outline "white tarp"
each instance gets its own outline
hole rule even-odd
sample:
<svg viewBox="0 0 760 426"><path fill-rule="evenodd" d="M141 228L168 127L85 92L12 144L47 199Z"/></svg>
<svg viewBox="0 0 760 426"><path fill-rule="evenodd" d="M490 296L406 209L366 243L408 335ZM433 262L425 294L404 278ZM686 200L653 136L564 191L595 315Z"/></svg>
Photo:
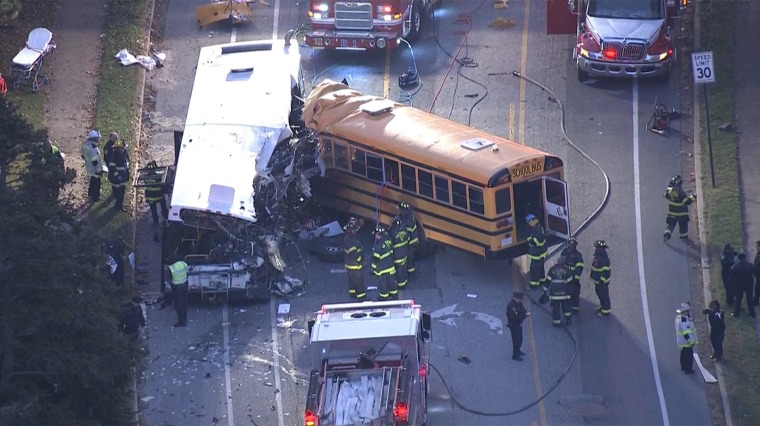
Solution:
<svg viewBox="0 0 760 426"><path fill-rule="evenodd" d="M335 426L344 426L355 425L370 422L380 418L380 401L382 394L383 384L379 377L364 375L357 381L344 381L340 387L335 407Z"/></svg>

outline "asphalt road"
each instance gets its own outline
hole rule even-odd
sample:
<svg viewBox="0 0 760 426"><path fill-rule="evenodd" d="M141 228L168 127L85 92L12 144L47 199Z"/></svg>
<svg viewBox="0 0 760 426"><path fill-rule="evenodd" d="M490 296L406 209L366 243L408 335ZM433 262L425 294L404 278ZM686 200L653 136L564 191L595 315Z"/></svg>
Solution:
<svg viewBox="0 0 760 426"><path fill-rule="evenodd" d="M595 239L605 239L611 247L613 316L597 319L593 311L598 302L585 274L580 315L569 329L579 347L578 358L563 378L575 348L569 335L551 326L550 318L537 305L525 327L525 363L509 360L510 339L503 323L505 305L513 290L524 285L525 260L490 264L458 250L446 249L421 263L420 274L402 294L435 313L431 362L443 376L431 372L429 425L502 424L708 424L704 385L700 376L680 373L673 323L676 306L690 298L687 255L696 245L677 241L662 243L666 206L662 194L669 179L680 171L678 137L664 138L643 130L656 97L670 106L679 105L676 77L668 84L644 81L578 83L570 58L573 36L546 36L545 2L511 1L507 9L494 10L490 1L445 1L436 13L437 25L429 26L412 48L423 86L411 99L414 106L559 155L565 160L574 230L603 202L605 186L601 173L565 141L559 128L560 110L546 92L510 74L515 69L549 87L565 106L567 133L575 144L597 161L610 177L613 192L605 210L577 238L589 266ZM149 362L140 389L142 420L149 425L201 425L214 424L301 425L309 367L305 323L321 304L346 301L345 278L339 267L309 259L309 292L302 297L259 305L211 303L191 306L188 328L173 330L174 312L149 309ZM272 38L305 21L305 2L270 1L271 6L257 5L255 21L235 28L217 25L198 31L192 11L203 0L168 0L161 49L169 55L165 67L149 75L154 92L153 133L148 150L154 158L171 159L172 131L183 127L199 47L231 41ZM345 79L362 92L403 99L396 77L414 64L408 47L388 54L315 52L303 47L306 80ZM509 417L487 417L468 412L453 404L452 396L474 410L490 413L516 411L530 404L559 381L555 390L539 403ZM497 15L515 20L515 26L501 31L487 27ZM458 51L469 65L458 70L449 57ZM286 304L290 313L276 314ZM687 189L694 184L685 175Z"/></svg>

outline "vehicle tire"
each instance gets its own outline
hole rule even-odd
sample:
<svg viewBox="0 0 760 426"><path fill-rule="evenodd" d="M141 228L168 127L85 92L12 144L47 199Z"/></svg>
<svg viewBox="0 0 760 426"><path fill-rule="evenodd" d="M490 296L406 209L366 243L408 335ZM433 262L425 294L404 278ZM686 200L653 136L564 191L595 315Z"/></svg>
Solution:
<svg viewBox="0 0 760 426"><path fill-rule="evenodd" d="M418 0L414 1L410 15L409 29L408 33L405 38L409 42L415 41L419 38L422 27L423 12L423 8Z"/></svg>
<svg viewBox="0 0 760 426"><path fill-rule="evenodd" d="M577 73L578 81L582 83L589 79L589 75L588 72L584 71L579 67L577 67Z"/></svg>
<svg viewBox="0 0 760 426"><path fill-rule="evenodd" d="M342 263L344 259L342 240L342 236L338 236L334 237L321 237L311 241L310 252L317 257L320 261L328 263Z"/></svg>

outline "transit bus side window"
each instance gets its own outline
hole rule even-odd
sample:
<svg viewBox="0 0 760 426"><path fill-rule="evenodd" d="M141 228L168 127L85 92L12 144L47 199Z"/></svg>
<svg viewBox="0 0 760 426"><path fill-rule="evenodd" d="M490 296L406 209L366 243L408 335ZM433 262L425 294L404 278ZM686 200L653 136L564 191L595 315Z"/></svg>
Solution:
<svg viewBox="0 0 760 426"><path fill-rule="evenodd" d="M352 163L351 167L353 173L363 176L367 177L367 169L366 164L365 151L354 148L351 148L352 154Z"/></svg>
<svg viewBox="0 0 760 426"><path fill-rule="evenodd" d="M422 170L418 170L419 186L419 191L420 195L428 197L433 199L433 189L432 174L428 172Z"/></svg>
<svg viewBox="0 0 760 426"><path fill-rule="evenodd" d="M467 209L467 200L466 185L462 183L453 180L451 181L452 197L452 201L455 206L463 209Z"/></svg>
<svg viewBox="0 0 760 426"><path fill-rule="evenodd" d="M506 213L511 211L511 199L510 188L502 188L504 189L497 190L495 195L496 203L496 213L499 214Z"/></svg>
<svg viewBox="0 0 760 426"><path fill-rule="evenodd" d="M484 207L483 190L479 189L469 185L469 210L475 213L483 215L484 213Z"/></svg>
<svg viewBox="0 0 760 426"><path fill-rule="evenodd" d="M327 167L333 166L333 145L330 139L325 138L323 141L323 159Z"/></svg>
<svg viewBox="0 0 760 426"><path fill-rule="evenodd" d="M346 170L350 169L349 168L349 160L348 149L345 145L334 144L335 167Z"/></svg>
<svg viewBox="0 0 760 426"><path fill-rule="evenodd" d="M402 189L413 192L417 193L417 188L416 169L413 167L402 163L401 166Z"/></svg>
<svg viewBox="0 0 760 426"><path fill-rule="evenodd" d="M398 187L400 183L399 172L399 165L397 161L385 158L384 161L385 179L385 183Z"/></svg>
<svg viewBox="0 0 760 426"><path fill-rule="evenodd" d="M449 203L449 180L443 177L435 176L436 198L437 200Z"/></svg>
<svg viewBox="0 0 760 426"><path fill-rule="evenodd" d="M366 176L371 180L380 183L384 183L383 158L370 154L366 154Z"/></svg>

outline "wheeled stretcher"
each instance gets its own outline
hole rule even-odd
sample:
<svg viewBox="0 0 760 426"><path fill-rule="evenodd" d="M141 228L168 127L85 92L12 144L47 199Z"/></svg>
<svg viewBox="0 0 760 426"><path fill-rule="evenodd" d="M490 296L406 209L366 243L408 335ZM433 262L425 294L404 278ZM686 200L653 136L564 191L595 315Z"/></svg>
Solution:
<svg viewBox="0 0 760 426"><path fill-rule="evenodd" d="M31 88L35 92L46 81L46 77L40 73L46 55L55 49L55 45L51 43L52 39L52 32L45 28L36 28L30 32L25 46L13 59L11 67L10 79L14 90L27 83Z"/></svg>

